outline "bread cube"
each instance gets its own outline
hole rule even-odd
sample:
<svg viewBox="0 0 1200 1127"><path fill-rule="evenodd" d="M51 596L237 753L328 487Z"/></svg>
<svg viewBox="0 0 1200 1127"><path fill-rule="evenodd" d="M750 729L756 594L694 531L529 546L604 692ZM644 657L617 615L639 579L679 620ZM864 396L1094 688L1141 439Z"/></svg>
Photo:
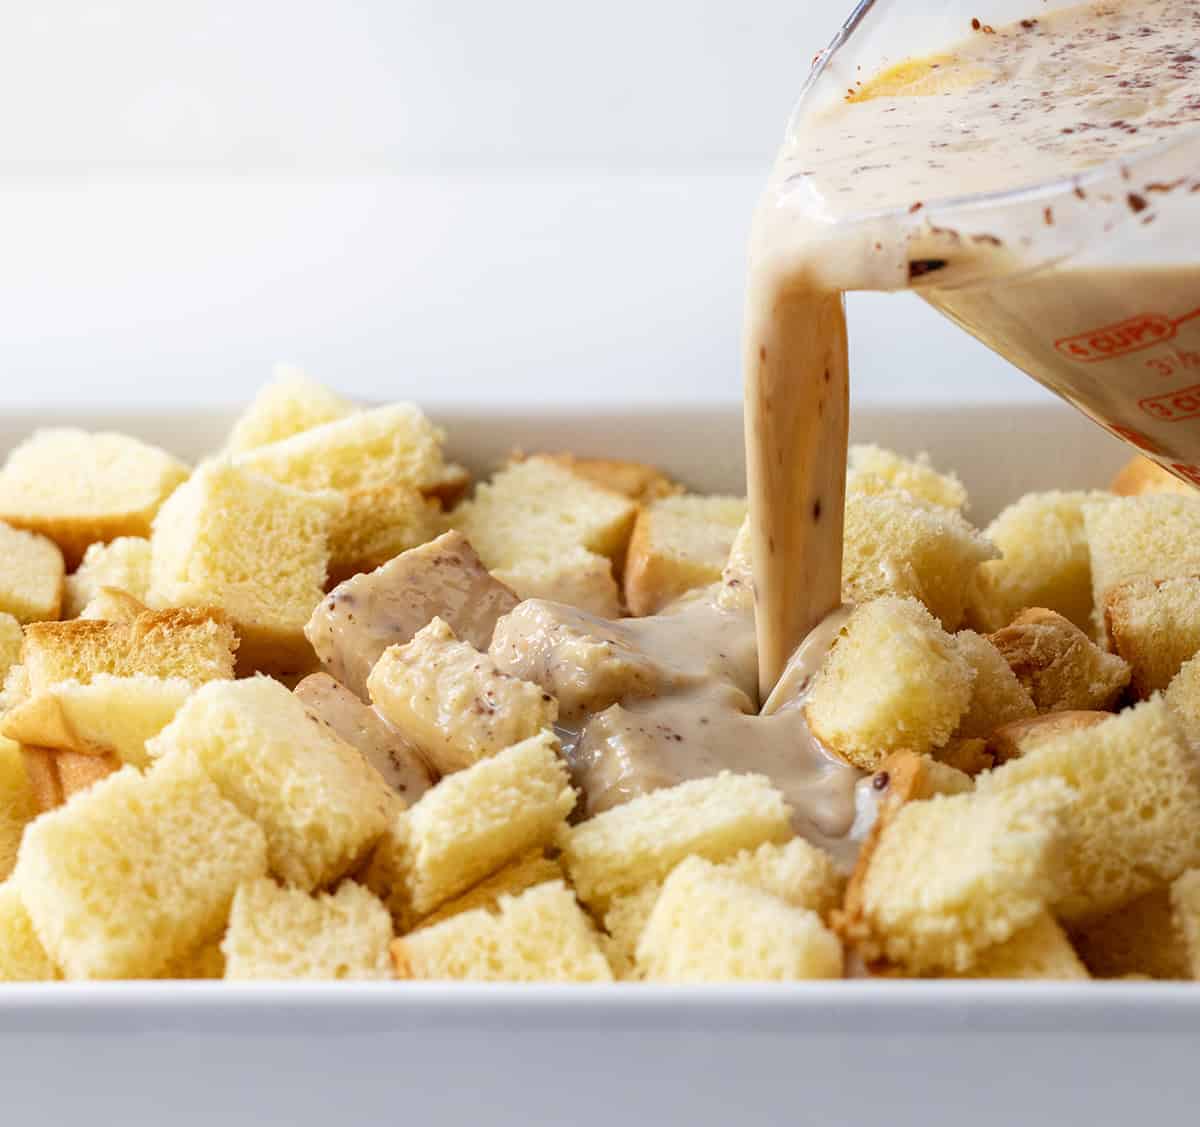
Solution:
<svg viewBox="0 0 1200 1127"><path fill-rule="evenodd" d="M219 980L225 978L225 959L221 949L221 938L217 937L206 941L186 954L170 961L155 977L160 980Z"/></svg>
<svg viewBox="0 0 1200 1127"><path fill-rule="evenodd" d="M1112 714L1104 711L1070 710L1050 713L1007 724L993 731L986 742L986 751L994 761L994 765L1000 765L1021 756L1034 747L1068 732L1074 732L1093 727L1109 719Z"/></svg>
<svg viewBox="0 0 1200 1127"><path fill-rule="evenodd" d="M1090 549L1094 600L1098 612L1105 607L1109 592L1124 582L1139 578L1157 580L1200 574L1200 494L1193 491L1188 495L1152 494L1090 502L1083 506L1086 533Z"/></svg>
<svg viewBox="0 0 1200 1127"><path fill-rule="evenodd" d="M36 696L67 680L87 685L99 676L183 678L193 684L233 677L237 638L223 614L206 609L148 612L129 622L80 620L30 625L25 632L23 663L27 680L27 696Z"/></svg>
<svg viewBox="0 0 1200 1127"><path fill-rule="evenodd" d="M547 857L542 849L533 849L416 922L409 932L439 923L454 916L480 908L493 912L498 911L500 896L518 896L527 889L546 882L563 880L564 874L560 863Z"/></svg>
<svg viewBox="0 0 1200 1127"><path fill-rule="evenodd" d="M145 602L150 580L151 547L149 539L142 537L120 537L108 543L96 543L89 546L77 570L65 580L64 618L75 618L81 616L86 608L100 593L103 588L111 588L123 591L141 601Z"/></svg>
<svg viewBox="0 0 1200 1127"><path fill-rule="evenodd" d="M19 745L11 740L0 738L0 881L6 880L15 865L18 850L25 828L39 812L39 805L24 764Z"/></svg>
<svg viewBox="0 0 1200 1127"><path fill-rule="evenodd" d="M838 978L843 974L841 943L812 910L795 907L725 873L700 857L689 857L669 874L643 931L636 950L637 968L646 980L681 983L744 981L779 981Z"/></svg>
<svg viewBox="0 0 1200 1127"><path fill-rule="evenodd" d="M440 503L427 499L421 491L406 485L399 485L344 493L345 510L330 532L329 582L337 583L358 574L371 571L387 563L404 552L433 540L443 531L444 518Z"/></svg>
<svg viewBox="0 0 1200 1127"><path fill-rule="evenodd" d="M601 913L612 899L653 881L660 881L684 858L694 853L717 862L767 842L782 843L792 838L789 809L782 796L764 776L721 773L715 777L693 780L641 796L572 827L561 840L564 864L583 902Z"/></svg>
<svg viewBox="0 0 1200 1127"><path fill-rule="evenodd" d="M276 366L271 381L262 387L234 424L228 442L229 452L237 454L278 442L315 427L347 417L356 411L354 405L312 379L296 367L281 364Z"/></svg>
<svg viewBox="0 0 1200 1127"><path fill-rule="evenodd" d="M885 596L910 597L919 599L950 632L962 624L968 590L978 565L999 555L995 548L954 510L917 503L907 494L894 492L875 495L851 493L846 500L842 590L844 603L862 603Z"/></svg>
<svg viewBox="0 0 1200 1127"><path fill-rule="evenodd" d="M25 745L20 745L20 752L29 786L34 799L37 813L43 813L63 805L64 799L62 783L57 764L57 752Z"/></svg>
<svg viewBox="0 0 1200 1127"><path fill-rule="evenodd" d="M991 635L990 641L1003 656L1040 713L1074 710L1102 711L1115 707L1130 680L1131 668L1122 657L1102 651L1077 627L1063 616L1043 608L1031 608L1018 615L1010 625Z"/></svg>
<svg viewBox="0 0 1200 1127"><path fill-rule="evenodd" d="M266 871L266 844L261 830L229 803L194 760L181 754L154 766L146 775L127 767L59 809L43 815L27 828L13 877L40 941L68 978L148 978L222 929L237 885Z"/></svg>
<svg viewBox="0 0 1200 1127"><path fill-rule="evenodd" d="M875 494L899 490L909 494L918 501L954 510L961 510L967 505L967 491L954 473L941 473L934 469L928 454L921 452L914 458L907 458L893 451L873 445L860 444L849 447L846 483L847 493Z"/></svg>
<svg viewBox="0 0 1200 1127"><path fill-rule="evenodd" d="M682 495L663 498L644 507L638 515L629 544L624 577L624 594L631 613L635 615L654 614L689 590L717 582L727 561L735 538L746 516L746 501L741 498L714 496Z"/></svg>
<svg viewBox="0 0 1200 1127"><path fill-rule="evenodd" d="M332 676L362 698L367 699L367 677L387 647L408 642L437 616L445 620L458 637L481 651L489 646L497 620L518 606L516 595L489 573L461 532L449 532L426 544L410 550L375 571L343 582L317 606L305 631L319 658Z"/></svg>
<svg viewBox="0 0 1200 1127"><path fill-rule="evenodd" d="M655 466L626 460L591 458L581 458L569 453L544 453L536 456L553 463L596 485L610 490L645 505L683 492L683 486L675 482ZM524 461L524 455L517 455L511 461Z"/></svg>
<svg viewBox="0 0 1200 1127"><path fill-rule="evenodd" d="M839 930L869 964L878 959L912 973L968 971L986 948L999 944L1035 922L1054 897L1067 845L1062 814L1072 798L1069 787L1057 780L1047 780L1028 788L998 793L969 793L904 803L887 822L874 846L861 888L861 900L839 922Z"/></svg>
<svg viewBox="0 0 1200 1127"><path fill-rule="evenodd" d="M556 738L546 731L443 779L411 808L394 817L367 870L366 883L388 906L402 930L533 849L551 844L576 802Z"/></svg>
<svg viewBox="0 0 1200 1127"><path fill-rule="evenodd" d="M10 670L20 662L24 636L19 622L13 616L0 611L0 684L6 679ZM0 713L7 706L0 701Z"/></svg>
<svg viewBox="0 0 1200 1127"><path fill-rule="evenodd" d="M97 783L116 773L122 766L121 761L113 754L95 755L66 751L58 751L54 755L64 803L70 802L72 798L88 790Z"/></svg>
<svg viewBox="0 0 1200 1127"><path fill-rule="evenodd" d="M153 518L164 501L188 476L188 467L160 449L124 435L62 428L39 430L12 451L0 474L0 519L12 526L40 533L57 543L69 568L77 565L90 544L123 536L148 536Z"/></svg>
<svg viewBox="0 0 1200 1127"><path fill-rule="evenodd" d="M1170 493L1194 496L1195 487L1174 475L1154 461L1141 455L1135 455L1114 477L1110 487L1112 493L1123 496L1135 496L1148 493Z"/></svg>
<svg viewBox="0 0 1200 1127"><path fill-rule="evenodd" d="M165 504L154 525L149 603L161 606L213 606L225 610L241 638L240 657L245 668L284 672L306 671L315 659L302 630L323 596L328 558L328 536L344 502L334 495L302 492L221 461L205 465Z"/></svg>
<svg viewBox="0 0 1200 1127"><path fill-rule="evenodd" d="M1076 792L1066 816L1074 839L1055 903L1056 915L1065 922L1076 923L1112 912L1200 863L1200 769L1165 701L1156 697L1090 728L1049 739L977 781L978 791L991 794L1018 791L1043 780L1061 779Z"/></svg>
<svg viewBox="0 0 1200 1127"><path fill-rule="evenodd" d="M1186 732L1191 733L1200 732L1200 654L1183 664L1179 672L1170 684L1164 696L1167 703L1178 718Z"/></svg>
<svg viewBox="0 0 1200 1127"><path fill-rule="evenodd" d="M977 737L956 737L932 753L938 764L947 766L970 777L974 776L995 766L995 759L988 750L988 741Z"/></svg>
<svg viewBox="0 0 1200 1127"><path fill-rule="evenodd" d="M271 871L286 882L306 890L326 885L349 873L384 833L392 807L392 793L378 772L327 725L316 718L280 683L264 676L250 679L206 685L190 697L165 729L146 745L152 759L179 752L193 755L213 779L225 797L260 825L266 834Z"/></svg>
<svg viewBox="0 0 1200 1127"><path fill-rule="evenodd" d="M1001 726L1034 717L1037 710L1031 697L1001 653L992 642L972 631L964 630L954 636L959 652L975 672L969 706L960 721L956 734L958 739L974 739L988 736Z"/></svg>
<svg viewBox="0 0 1200 1127"><path fill-rule="evenodd" d="M307 709L332 728L338 736L361 753L406 805L416 802L433 784L435 777L424 759L379 713L326 674L313 674L299 683L293 692Z"/></svg>
<svg viewBox="0 0 1200 1127"><path fill-rule="evenodd" d="M539 599L567 605L606 619L622 617L622 611L619 588L613 572L613 565L607 558L577 547L567 547L552 561L533 560L509 567L497 567L494 571L495 578L517 593L522 600Z"/></svg>
<svg viewBox="0 0 1200 1127"><path fill-rule="evenodd" d="M1114 649L1132 667L1132 685L1138 696L1144 699L1156 691L1166 689L1184 663L1200 650L1200 575L1161 580L1137 578L1118 585L1109 591L1104 608L1106 628Z"/></svg>
<svg viewBox="0 0 1200 1127"><path fill-rule="evenodd" d="M0 733L17 742L43 748L95 756L113 755L122 763L144 768L149 762L144 745L169 723L195 687L182 677L160 678L139 674L127 677L99 674L86 684L75 681L58 682L14 708L0 719Z"/></svg>
<svg viewBox="0 0 1200 1127"><path fill-rule="evenodd" d="M754 591L751 525L748 516L736 534L721 576L721 584L717 592L716 601L719 606L729 611L751 611L754 606Z"/></svg>
<svg viewBox="0 0 1200 1127"><path fill-rule="evenodd" d="M1086 503L1104 503L1107 495L1097 492L1054 492L1028 493L1002 511L985 531L985 536L1000 550L1001 558L981 563L971 589L967 617L969 625L987 634L1005 627L1022 609L1042 606L1057 612L1085 631L1093 630L1093 600L1090 552L1084 526L1083 508Z"/></svg>
<svg viewBox="0 0 1200 1127"><path fill-rule="evenodd" d="M602 952L596 928L561 881L536 885L517 897L501 896L496 914L478 908L396 940L392 947L397 978L527 982L607 982L613 977Z"/></svg>
<svg viewBox="0 0 1200 1127"><path fill-rule="evenodd" d="M637 964L636 955L638 945L661 891L661 881L652 881L633 891L613 897L604 911L602 919L605 934L601 935L601 943L616 979L623 981L637 981L641 979L641 971Z"/></svg>
<svg viewBox="0 0 1200 1127"><path fill-rule="evenodd" d="M1081 961L1065 932L1049 912L1043 912L1029 925L1002 942L984 949L970 968L955 977L974 979L1023 979L1069 981L1090 979L1089 972Z"/></svg>
<svg viewBox="0 0 1200 1127"><path fill-rule="evenodd" d="M1089 971L1098 978L1121 978L1133 973L1153 979L1169 980L1190 979L1192 975L1185 936L1175 920L1170 887L1163 886L1132 901L1122 908L1074 928L1071 937Z"/></svg>
<svg viewBox="0 0 1200 1127"><path fill-rule="evenodd" d="M436 618L409 643L391 647L380 657L367 682L373 704L401 732L442 775L460 770L553 726L558 716L557 703L541 687L501 672L489 658L467 643L458 641L450 627L440 618Z"/></svg>
<svg viewBox="0 0 1200 1127"><path fill-rule="evenodd" d="M8 880L0 884L0 982L29 982L58 980L62 976L38 939L14 881Z"/></svg>
<svg viewBox="0 0 1200 1127"><path fill-rule="evenodd" d="M389 947L393 937L391 918L382 904L366 889L350 880L342 883L335 893L310 894L297 889L282 888L270 880L260 878L241 884L234 898L229 923L222 945L226 980L324 980L391 979L392 971Z"/></svg>
<svg viewBox="0 0 1200 1127"><path fill-rule="evenodd" d="M10 615L24 623L58 619L61 611L64 591L64 569L63 554L55 543L44 536L14 528L0 521L0 612Z"/></svg>
<svg viewBox="0 0 1200 1127"><path fill-rule="evenodd" d="M805 711L814 735L833 751L864 770L873 770L888 752L903 748L925 753L949 740L969 706L975 673L952 638L915 599L883 598L857 607L840 634L812 686Z"/></svg>
<svg viewBox="0 0 1200 1127"><path fill-rule="evenodd" d="M1200 981L1200 870L1192 869L1176 878L1170 892L1176 926L1183 938L1187 955L1190 978Z"/></svg>
<svg viewBox="0 0 1200 1127"><path fill-rule="evenodd" d="M86 605L79 616L81 619L120 622L129 622L135 620L139 615L150 612L150 608L144 603L125 592L113 587L102 587Z"/></svg>

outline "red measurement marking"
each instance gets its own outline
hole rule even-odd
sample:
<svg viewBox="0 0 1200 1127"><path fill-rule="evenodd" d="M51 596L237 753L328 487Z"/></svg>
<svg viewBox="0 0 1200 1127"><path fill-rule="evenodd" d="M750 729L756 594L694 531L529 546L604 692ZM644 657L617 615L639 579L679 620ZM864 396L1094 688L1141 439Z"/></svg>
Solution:
<svg viewBox="0 0 1200 1127"><path fill-rule="evenodd" d="M1200 416L1200 384L1140 400L1139 405L1146 414L1157 420L1165 422L1174 422Z"/></svg>
<svg viewBox="0 0 1200 1127"><path fill-rule="evenodd" d="M1060 353L1074 360L1087 363L1107 360L1135 352L1174 338L1178 322L1164 315L1150 313L1136 316L1127 320L1056 341L1055 346Z"/></svg>
<svg viewBox="0 0 1200 1127"><path fill-rule="evenodd" d="M1200 467L1195 465L1180 463L1174 463L1169 467L1176 475L1185 479L1194 485L1200 486Z"/></svg>
<svg viewBox="0 0 1200 1127"><path fill-rule="evenodd" d="M1117 424L1108 424L1108 428L1114 435L1139 448L1150 453L1162 453L1161 447L1155 440L1135 429Z"/></svg>

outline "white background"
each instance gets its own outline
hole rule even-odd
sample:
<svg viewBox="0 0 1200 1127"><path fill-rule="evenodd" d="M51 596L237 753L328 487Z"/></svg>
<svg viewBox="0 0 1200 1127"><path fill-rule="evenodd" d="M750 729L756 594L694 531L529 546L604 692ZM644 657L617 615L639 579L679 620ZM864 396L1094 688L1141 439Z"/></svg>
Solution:
<svg viewBox="0 0 1200 1127"><path fill-rule="evenodd" d="M829 0L612 0L599 6L550 0L218 0L166 3L156 0L0 2L0 404L180 402L243 399L276 360L289 360L351 393L461 402L730 400L739 394L738 339L746 233L755 198L808 63L850 5ZM852 299L855 394L861 400L1032 399L1041 391L911 298Z"/></svg>

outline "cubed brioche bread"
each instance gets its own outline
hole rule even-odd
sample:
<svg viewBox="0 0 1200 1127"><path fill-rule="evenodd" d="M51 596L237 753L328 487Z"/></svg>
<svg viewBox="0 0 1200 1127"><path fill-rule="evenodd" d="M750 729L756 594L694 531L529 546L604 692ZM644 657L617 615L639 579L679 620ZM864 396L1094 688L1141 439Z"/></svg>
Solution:
<svg viewBox="0 0 1200 1127"><path fill-rule="evenodd" d="M386 649L367 680L372 703L441 775L460 770L553 726L559 716L556 701L539 686L501 672L489 657L459 639L443 620L435 617L411 642Z"/></svg>
<svg viewBox="0 0 1200 1127"><path fill-rule="evenodd" d="M438 503L444 511L448 511L459 504L470 489L473 479L470 471L465 466L455 463L444 463L433 480L421 485L421 492L425 497Z"/></svg>
<svg viewBox="0 0 1200 1127"><path fill-rule="evenodd" d="M645 505L684 492L683 486L674 481L655 466L626 460L578 457L570 453L543 453L536 456L571 471L579 477ZM524 461L524 455L517 453L510 461Z"/></svg>
<svg viewBox="0 0 1200 1127"><path fill-rule="evenodd" d="M660 881L652 881L631 892L618 895L612 898L602 915L603 931L601 942L615 978L622 981L637 981L642 977L636 958L637 947L663 886Z"/></svg>
<svg viewBox="0 0 1200 1127"><path fill-rule="evenodd" d="M20 623L11 615L0 611L0 684L6 679L10 670L20 663L24 637ZM7 706L0 700L0 713Z"/></svg>
<svg viewBox="0 0 1200 1127"><path fill-rule="evenodd" d="M64 566L63 555L56 543L45 536L15 528L0 521L0 612L13 616L22 623L55 620L61 614L64 592Z"/></svg>
<svg viewBox="0 0 1200 1127"><path fill-rule="evenodd" d="M602 913L612 898L663 878L679 861L693 853L717 862L767 842L782 843L791 839L790 811L782 796L764 776L722 773L714 777L690 781L644 795L578 824L565 833L561 842L564 864L583 902Z"/></svg>
<svg viewBox="0 0 1200 1127"><path fill-rule="evenodd" d="M746 516L746 501L741 498L717 496L681 495L661 499L645 506L638 515L629 544L624 574L624 595L631 613L635 615L652 615L688 591L717 582L727 561L735 538Z"/></svg>
<svg viewBox="0 0 1200 1127"><path fill-rule="evenodd" d="M751 525L748 516L737 531L721 576L720 586L717 590L716 599L718 605L729 611L746 611L754 608L754 591Z"/></svg>
<svg viewBox="0 0 1200 1127"><path fill-rule="evenodd" d="M68 803L75 797L117 772L123 765L114 754L96 755L65 751L56 751L54 756L64 803Z"/></svg>
<svg viewBox="0 0 1200 1127"><path fill-rule="evenodd" d="M362 859L384 832L392 806L392 793L378 772L278 682L262 676L240 681L211 683L190 696L167 727L146 746L152 759L180 753L194 756L228 800L262 827L267 839L271 872L286 882L307 890L326 885L346 874Z"/></svg>
<svg viewBox="0 0 1200 1127"><path fill-rule="evenodd" d="M1170 493L1186 495L1195 495L1195 487L1176 476L1154 461L1141 455L1135 455L1114 477L1110 485L1111 492L1121 496L1135 496L1148 493Z"/></svg>
<svg viewBox="0 0 1200 1127"><path fill-rule="evenodd" d="M394 817L366 872L366 883L388 906L402 930L533 849L549 845L563 828L576 800L556 737L546 731L443 779L408 810Z"/></svg>
<svg viewBox="0 0 1200 1127"><path fill-rule="evenodd" d="M1131 677L1130 665L1122 658L1099 649L1085 633L1063 616L1044 608L1030 608L1017 616L1011 624L989 636L991 643L999 651L1031 698L1039 714L1069 710L1107 710L1116 706Z"/></svg>
<svg viewBox="0 0 1200 1127"><path fill-rule="evenodd" d="M975 672L954 641L916 599L881 598L855 608L811 687L805 711L814 734L831 750L864 770L873 770L885 755L902 747L925 753L949 740L970 705Z"/></svg>
<svg viewBox="0 0 1200 1127"><path fill-rule="evenodd" d="M869 964L878 959L912 973L967 971L985 949L1002 942L1033 923L1053 899L1066 848L1063 814L1072 796L1069 788L1059 781L1047 780L1020 790L995 794L971 793L904 803L890 818L876 841L861 887L861 901L839 920L839 930Z"/></svg>
<svg viewBox="0 0 1200 1127"><path fill-rule="evenodd" d="M318 426L344 418L355 411L354 405L309 377L297 368L281 364L275 367L272 381L262 387L234 424L227 444L229 452L237 454L278 442Z"/></svg>
<svg viewBox="0 0 1200 1127"><path fill-rule="evenodd" d="M906 493L892 492L877 494L850 494L846 500L842 590L844 603L862 603L885 596L913 597L921 601L949 631L956 630L962 623L969 587L978 564L998 556L996 549L956 511L936 505L920 504Z"/></svg>
<svg viewBox="0 0 1200 1127"><path fill-rule="evenodd" d="M22 982L51 981L61 978L61 974L40 942L14 882L10 880L0 883L0 982Z"/></svg>
<svg viewBox="0 0 1200 1127"><path fill-rule="evenodd" d="M1012 722L994 730L986 741L986 751L996 766L1021 756L1038 745L1063 734L1093 727L1110 718L1112 714L1104 711L1069 710L1049 713L1024 720Z"/></svg>
<svg viewBox="0 0 1200 1127"><path fill-rule="evenodd" d="M58 769L56 752L27 745L18 745L31 792L33 796L37 813L43 813L61 806L64 800L61 778Z"/></svg>
<svg viewBox="0 0 1200 1127"><path fill-rule="evenodd" d="M387 647L408 642L436 616L444 619L459 638L482 651L488 648L497 621L518 606L517 596L489 573L465 537L455 530L405 553L369 574L359 575L338 585L314 610L305 632L327 672L363 699L367 699L367 677Z"/></svg>
<svg viewBox="0 0 1200 1127"><path fill-rule="evenodd" d="M1091 977L1063 929L1049 912L1041 912L1032 923L1002 942L985 948L968 970L955 977L972 979L1023 979L1069 981L1086 980Z"/></svg>
<svg viewBox="0 0 1200 1127"><path fill-rule="evenodd" d="M1193 490L1189 495L1151 494L1089 502L1083 506L1085 529L1090 552L1094 601L1098 621L1102 616L1109 592L1122 583L1137 578L1156 580L1200 574L1200 494Z"/></svg>
<svg viewBox="0 0 1200 1127"><path fill-rule="evenodd" d="M1070 732L1043 742L978 780L978 791L989 794L1015 792L1046 780L1062 780L1075 792L1067 813L1072 844L1054 901L1058 918L1071 923L1099 917L1170 881L1189 867L1200 863L1200 768L1167 704L1156 697L1092 727Z"/></svg>
<svg viewBox="0 0 1200 1127"><path fill-rule="evenodd" d="M739 981L780 981L839 978L843 971L841 943L813 910L795 907L732 876L699 857L689 857L676 867L666 879L638 943L635 956L639 973L644 980L679 983Z"/></svg>
<svg viewBox="0 0 1200 1127"><path fill-rule="evenodd" d="M1119 978L1133 974L1164 980L1187 979L1193 977L1185 938L1175 919L1170 887L1162 886L1130 902L1122 908L1074 928L1071 936L1076 948L1092 975L1099 978Z"/></svg>
<svg viewBox="0 0 1200 1127"><path fill-rule="evenodd" d="M1052 492L1028 493L1002 511L983 534L999 549L1001 556L980 565L971 588L967 616L968 625L988 634L1008 625L1021 610L1033 606L1051 608L1087 632L1093 630L1093 598L1090 554L1083 518L1084 503L1105 501L1103 492Z"/></svg>
<svg viewBox="0 0 1200 1127"><path fill-rule="evenodd" d="M159 980L219 980L225 977L225 960L221 948L220 936L204 942L184 955L173 959L155 975Z"/></svg>
<svg viewBox="0 0 1200 1127"><path fill-rule="evenodd" d="M1200 575L1160 580L1138 578L1119 584L1108 592L1104 609L1106 627L1114 649L1131 666L1133 691L1142 699L1168 686L1184 663L1200 651L1200 579Z"/></svg>
<svg viewBox="0 0 1200 1127"><path fill-rule="evenodd" d="M560 880L537 885L516 897L501 896L496 913L479 908L395 940L392 948L397 978L525 982L610 982L613 975L603 954L597 929L577 903L574 895Z"/></svg>
<svg viewBox="0 0 1200 1127"><path fill-rule="evenodd" d="M345 510L330 532L329 583L338 583L357 574L374 570L404 552L434 539L443 531L444 518L440 504L425 497L421 491L406 484L344 492Z"/></svg>
<svg viewBox="0 0 1200 1127"><path fill-rule="evenodd" d="M79 615L80 619L121 622L129 622L134 620L140 615L151 611L147 605L126 592L112 587L101 587L93 598L88 602Z"/></svg>
<svg viewBox="0 0 1200 1127"><path fill-rule="evenodd" d="M12 451L0 474L0 519L15 527L40 533L57 543L69 568L78 565L90 543L110 541L122 536L148 537L153 519L162 504L188 476L188 467L162 450L125 435L61 428L38 431Z"/></svg>
<svg viewBox="0 0 1200 1127"><path fill-rule="evenodd" d="M239 655L244 668L281 672L308 671L316 661L302 630L324 594L330 530L344 503L335 494L303 492L222 461L202 466L162 509L154 524L149 602L157 606L213 606L226 612L242 640Z"/></svg>
<svg viewBox="0 0 1200 1127"><path fill-rule="evenodd" d="M150 580L151 547L149 539L142 537L120 537L108 543L96 543L89 546L77 570L66 578L63 618L78 618L104 588L112 588L123 591L140 601L145 602Z"/></svg>
<svg viewBox="0 0 1200 1127"><path fill-rule="evenodd" d="M448 901L413 925L410 932L439 923L454 916L480 908L496 912L501 895L518 896L527 889L546 882L565 879L559 860L548 858L542 848L531 850L461 894Z"/></svg>
<svg viewBox="0 0 1200 1127"><path fill-rule="evenodd" d="M995 765L995 759L988 750L987 740L977 737L963 737L955 736L946 744L934 750L931 754L939 764L947 766L968 776L973 777Z"/></svg>
<svg viewBox="0 0 1200 1127"><path fill-rule="evenodd" d="M613 565L607 558L579 547L565 547L553 561L532 560L509 567L496 567L494 577L518 594L522 600L541 599L569 605L603 618L616 618L622 615L619 587L613 573Z"/></svg>
<svg viewBox="0 0 1200 1127"><path fill-rule="evenodd" d="M261 830L224 798L200 766L185 754L157 764L145 774L126 767L61 808L39 817L26 831L13 877L40 941L68 978L151 978L173 959L184 955L222 930L238 884L266 872L266 844Z"/></svg>
<svg viewBox="0 0 1200 1127"><path fill-rule="evenodd" d="M963 630L954 637L959 652L975 672L970 703L960 722L955 734L958 739L974 739L986 737L1001 726L1035 716L1037 710L1031 697L1001 653L991 641L972 631Z"/></svg>
<svg viewBox="0 0 1200 1127"><path fill-rule="evenodd" d="M99 673L90 682L66 681L56 683L0 717L0 733L20 743L56 750L99 756L111 754L124 763L144 768L149 762L144 745L168 724L196 686L182 677L160 678L141 674L125 677Z"/></svg>
<svg viewBox="0 0 1200 1127"><path fill-rule="evenodd" d="M1193 742L1200 742L1197 735L1200 731L1200 654L1183 664L1179 672L1169 685L1164 697L1169 706L1178 718L1189 739Z"/></svg>
<svg viewBox="0 0 1200 1127"><path fill-rule="evenodd" d="M237 637L223 614L205 608L143 613L131 622L82 620L34 624L26 628L23 654L28 696L35 696L64 681L87 684L104 673L117 677L143 676L184 679L194 684L233 677Z"/></svg>
<svg viewBox="0 0 1200 1127"><path fill-rule="evenodd" d="M391 916L375 896L353 881L343 881L334 893L311 894L298 889L282 888L272 880L260 878L242 883L234 898L229 922L222 944L226 980L334 980L391 979L392 969L389 947L393 937Z"/></svg>
<svg viewBox="0 0 1200 1127"><path fill-rule="evenodd" d="M934 469L927 453L920 453L914 458L907 458L893 451L873 445L862 444L849 447L846 483L847 493L875 494L897 490L906 492L919 501L959 511L967 505L967 491L954 473L942 473Z"/></svg>
<svg viewBox="0 0 1200 1127"><path fill-rule="evenodd" d="M1184 942L1190 975L1193 980L1200 980L1200 869L1191 869L1178 877L1173 883L1170 896L1173 908L1175 925Z"/></svg>
<svg viewBox="0 0 1200 1127"><path fill-rule="evenodd" d="M24 763L19 744L0 737L0 881L6 880L15 865L18 850L25 828L39 812L40 808Z"/></svg>

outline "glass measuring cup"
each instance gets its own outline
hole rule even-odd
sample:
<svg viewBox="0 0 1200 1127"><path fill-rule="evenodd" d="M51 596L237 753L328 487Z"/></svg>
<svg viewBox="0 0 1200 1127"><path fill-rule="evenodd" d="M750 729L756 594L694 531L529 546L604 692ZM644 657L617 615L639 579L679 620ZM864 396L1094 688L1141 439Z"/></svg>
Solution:
<svg viewBox="0 0 1200 1127"><path fill-rule="evenodd" d="M838 246L887 244L891 265L873 266L865 285L861 259L846 255L843 277L832 279L842 289L913 289L928 303L1044 385L1179 476L1200 486L1200 240L1191 234L1200 222L1200 131L1181 129L1176 137L1074 175L1001 192L923 200L920 209L843 216L828 220ZM788 129L801 146L805 119L840 98L863 76L876 74L907 58L927 56L965 38L974 20L997 26L1075 6L1079 1L979 0L922 4L919 16L907 0L863 0L813 66ZM781 206L805 208L812 202L801 189L782 198Z"/></svg>

